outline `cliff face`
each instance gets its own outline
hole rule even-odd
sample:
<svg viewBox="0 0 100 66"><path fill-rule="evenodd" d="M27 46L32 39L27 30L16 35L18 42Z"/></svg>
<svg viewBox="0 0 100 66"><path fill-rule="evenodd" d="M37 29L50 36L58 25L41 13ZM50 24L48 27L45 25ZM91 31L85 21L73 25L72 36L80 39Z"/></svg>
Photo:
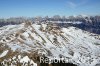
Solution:
<svg viewBox="0 0 100 66"><path fill-rule="evenodd" d="M57 61L60 58L67 58L65 59L69 61L68 62L75 64L79 66L95 66L95 65L100 63L100 35L95 34L84 31L78 28L72 27L63 28L58 26L55 24L43 24L37 25L39 24L33 24L29 22L25 23L24 23L17 25L11 25L5 26L0 28L0 50L0 62L4 63L2 64L8 64L5 62L7 62L13 66L17 64L20 64L24 66L25 66L24 63L25 61L27 66L27 64L33 64L34 66L38 64L39 64L39 57L41 57L41 56L49 58L49 59L56 58Z"/></svg>

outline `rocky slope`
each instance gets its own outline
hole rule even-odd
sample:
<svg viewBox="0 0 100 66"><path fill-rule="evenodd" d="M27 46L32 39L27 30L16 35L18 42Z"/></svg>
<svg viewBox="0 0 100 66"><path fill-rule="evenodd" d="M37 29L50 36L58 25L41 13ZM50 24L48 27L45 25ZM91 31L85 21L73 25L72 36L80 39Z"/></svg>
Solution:
<svg viewBox="0 0 100 66"><path fill-rule="evenodd" d="M35 24L31 24L31 22L27 22L19 25L11 25L5 26L0 28L0 60L1 64L6 64L4 65L10 64L11 66L15 66L19 64L23 66L30 64L28 65L31 66L37 66L38 63L39 65L39 58L40 56L44 56L50 59L54 58L58 59L62 57L64 58L65 57L67 58L68 62L75 64L78 66L97 66L95 65L100 64L100 35L95 34L87 32L77 28L73 27L62 28L60 27L55 24L39 24L41 25Z"/></svg>

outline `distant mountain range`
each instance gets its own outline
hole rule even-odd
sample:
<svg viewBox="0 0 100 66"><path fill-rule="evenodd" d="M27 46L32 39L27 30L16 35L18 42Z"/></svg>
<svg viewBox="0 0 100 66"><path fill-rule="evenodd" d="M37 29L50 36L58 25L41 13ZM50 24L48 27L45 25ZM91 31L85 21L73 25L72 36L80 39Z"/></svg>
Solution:
<svg viewBox="0 0 100 66"><path fill-rule="evenodd" d="M58 15L56 15L52 17L45 16L47 17L42 17L38 16L40 17L28 18L24 17L12 18L4 19L0 19L0 25L1 27L7 25L11 24L12 25L16 24L20 24L26 21L31 21L33 23L39 23L37 24L42 23L51 23L52 22L62 27L64 27L73 26L81 29L84 30L88 31L93 33L100 34L100 16L86 16L82 15L74 16L64 17L66 16L61 17Z"/></svg>

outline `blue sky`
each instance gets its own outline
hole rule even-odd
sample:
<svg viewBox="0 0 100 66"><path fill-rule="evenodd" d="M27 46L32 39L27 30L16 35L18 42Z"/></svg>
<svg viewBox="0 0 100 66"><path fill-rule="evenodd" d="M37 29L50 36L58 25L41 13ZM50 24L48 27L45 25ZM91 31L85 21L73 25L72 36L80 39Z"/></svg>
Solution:
<svg viewBox="0 0 100 66"><path fill-rule="evenodd" d="M50 16L57 15L57 14L62 16L63 15L67 16L74 15L84 14L89 15L100 15L100 0L0 0L0 17L6 18L9 17L18 17L22 16L27 17L42 16L46 16L46 15Z"/></svg>

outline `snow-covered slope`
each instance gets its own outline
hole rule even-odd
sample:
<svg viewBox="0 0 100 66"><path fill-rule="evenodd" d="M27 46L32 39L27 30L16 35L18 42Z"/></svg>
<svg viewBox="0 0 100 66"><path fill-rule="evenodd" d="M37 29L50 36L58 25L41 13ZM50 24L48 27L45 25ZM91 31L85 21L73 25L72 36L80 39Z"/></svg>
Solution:
<svg viewBox="0 0 100 66"><path fill-rule="evenodd" d="M0 29L0 43L4 48L2 49L6 50L10 50L5 53L9 55L9 53L18 52L18 53L23 55L23 53L26 53L27 56L24 55L25 58L31 57L31 56L32 55L36 55L35 54L39 56L45 55L47 57L51 59L56 57L56 59L59 59L61 57L66 57L68 61L79 66L95 66L96 64L100 64L100 35L93 34L82 30L74 27L62 28L58 26L51 24L43 24L39 25L35 24L32 24L28 22L29 23L25 23L18 25L11 25L5 26L1 28ZM12 57L17 56L13 54ZM24 58L21 60L20 61L22 62ZM32 59L33 61L37 63L37 62ZM1 53L3 54L5 51ZM6 47L4 46L7 46L7 49ZM6 59L5 57L4 61ZM35 57L32 56L33 58ZM9 58L8 56L7 58Z"/></svg>

